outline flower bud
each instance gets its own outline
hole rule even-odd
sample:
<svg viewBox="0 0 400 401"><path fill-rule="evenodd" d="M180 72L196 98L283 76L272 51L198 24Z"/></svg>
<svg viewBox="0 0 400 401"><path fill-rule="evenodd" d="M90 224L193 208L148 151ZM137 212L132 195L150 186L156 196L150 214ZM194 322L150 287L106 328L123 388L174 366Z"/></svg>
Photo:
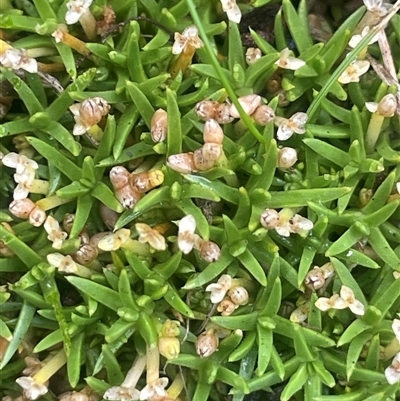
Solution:
<svg viewBox="0 0 400 401"><path fill-rule="evenodd" d="M221 251L218 245L215 243L211 241L202 241L200 248L200 258L204 260L209 263L216 262L214 261L220 260L219 259L221 255Z"/></svg>
<svg viewBox="0 0 400 401"><path fill-rule="evenodd" d="M280 215L279 214L276 210L272 209L267 209L261 214L260 221L261 225L265 228L269 230L270 229L274 229L278 224L280 219Z"/></svg>
<svg viewBox="0 0 400 401"><path fill-rule="evenodd" d="M284 147L278 150L278 158L277 163L278 167L287 169L288 168L292 167L296 162L298 160L297 156L297 152L295 149L288 147Z"/></svg>
<svg viewBox="0 0 400 401"><path fill-rule="evenodd" d="M256 109L260 106L261 102L261 98L259 95L251 94L253 95L248 95L237 98L240 104L244 110L246 114L251 115L255 112ZM235 118L240 118L240 115L235 105L231 104L230 107L230 115Z"/></svg>
<svg viewBox="0 0 400 401"><path fill-rule="evenodd" d="M222 153L222 145L215 143L207 142L209 143L205 143L201 149L204 158L209 161L216 161L221 157Z"/></svg>
<svg viewBox="0 0 400 401"><path fill-rule="evenodd" d="M259 48L249 47L246 52L246 63L249 65L253 64L262 57L262 53L260 49Z"/></svg>
<svg viewBox="0 0 400 401"><path fill-rule="evenodd" d="M110 171L110 180L114 188L114 189L118 189L122 188L127 185L129 181L130 175L129 171L124 167L122 166L114 166Z"/></svg>
<svg viewBox="0 0 400 401"><path fill-rule="evenodd" d="M37 227L41 226L46 220L47 217L45 211L40 208L41 207L36 206L32 211L29 216L29 223L34 226Z"/></svg>
<svg viewBox="0 0 400 401"><path fill-rule="evenodd" d="M237 286L232 288L228 291L228 295L233 302L237 305L244 305L248 303L249 296L247 290L242 286Z"/></svg>
<svg viewBox="0 0 400 401"><path fill-rule="evenodd" d="M162 184L164 180L164 173L160 170L153 170L153 171L134 174L131 174L129 181L130 186L135 190L139 192L144 193L149 191L155 187Z"/></svg>
<svg viewBox="0 0 400 401"><path fill-rule="evenodd" d="M171 320L167 319L164 323L162 327L161 335L164 337L175 337L179 336L180 332L180 322L175 320Z"/></svg>
<svg viewBox="0 0 400 401"><path fill-rule="evenodd" d="M203 138L205 143L209 143L222 144L224 138L224 134L222 129L221 127L216 120L212 119L209 120L205 122L203 133Z"/></svg>
<svg viewBox="0 0 400 401"><path fill-rule="evenodd" d="M267 105L262 105L258 107L257 108L253 114L251 115L257 124L264 126L273 121L275 117L275 113L273 109Z"/></svg>
<svg viewBox="0 0 400 401"><path fill-rule="evenodd" d="M219 124L226 124L231 122L235 119L230 114L230 105L226 103L222 103L217 106L216 111L214 118Z"/></svg>
<svg viewBox="0 0 400 401"><path fill-rule="evenodd" d="M325 283L325 280L323 272L320 267L314 267L313 269L309 271L304 281L304 284L309 288L314 291L319 289L323 287Z"/></svg>
<svg viewBox="0 0 400 401"><path fill-rule="evenodd" d="M155 142L161 142L165 140L167 135L168 122L167 119L167 112L164 110L160 108L154 114L151 120L150 128L152 140Z"/></svg>
<svg viewBox="0 0 400 401"><path fill-rule="evenodd" d="M214 166L215 162L214 160L206 158L203 153L203 148L201 148L196 150L193 154L193 159L195 170L202 171L206 171L210 169Z"/></svg>
<svg viewBox="0 0 400 401"><path fill-rule="evenodd" d="M396 97L392 94L386 94L381 100L378 104L377 112L381 115L385 117L390 117L394 116L397 106L397 102Z"/></svg>
<svg viewBox="0 0 400 401"><path fill-rule="evenodd" d="M163 336L159 338L158 346L160 354L169 360L178 357L180 352L180 342L178 338L174 337L163 337Z"/></svg>
<svg viewBox="0 0 400 401"><path fill-rule="evenodd" d="M212 328L200 334L197 339L195 343L196 350L197 354L201 357L207 357L213 354L218 348L219 343L219 339L214 329Z"/></svg>
<svg viewBox="0 0 400 401"><path fill-rule="evenodd" d="M109 113L110 107L105 99L100 97L93 97L95 98L90 98L83 101L80 106L79 111L79 115L81 120L83 124L87 126L91 126L95 125L100 121L102 117Z"/></svg>
<svg viewBox="0 0 400 401"><path fill-rule="evenodd" d="M36 206L34 202L28 198L24 198L26 199L16 200L12 201L9 206L9 211L15 216L22 219L28 219L30 214L32 211Z"/></svg>
<svg viewBox="0 0 400 401"><path fill-rule="evenodd" d="M88 244L83 244L73 256L75 261L80 264L84 265L88 265L96 259L98 255L97 249L94 247Z"/></svg>
<svg viewBox="0 0 400 401"><path fill-rule="evenodd" d="M217 310L219 313L220 311L222 316L228 316L232 314L238 307L239 306L228 297L226 298L224 298L219 304L217 308Z"/></svg>
<svg viewBox="0 0 400 401"><path fill-rule="evenodd" d="M102 219L104 223L109 230L113 229L119 217L119 214L102 203L100 203L99 212Z"/></svg>
<svg viewBox="0 0 400 401"><path fill-rule="evenodd" d="M167 162L167 166L176 171L182 174L187 174L191 173L195 171L194 159L192 151L188 153L182 153L169 156Z"/></svg>

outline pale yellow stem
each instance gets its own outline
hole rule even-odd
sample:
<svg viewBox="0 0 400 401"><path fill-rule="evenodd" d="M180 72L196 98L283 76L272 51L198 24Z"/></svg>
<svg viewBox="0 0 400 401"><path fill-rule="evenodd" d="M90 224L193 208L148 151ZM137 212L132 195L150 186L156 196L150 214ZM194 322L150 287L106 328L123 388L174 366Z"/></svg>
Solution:
<svg viewBox="0 0 400 401"><path fill-rule="evenodd" d="M146 358L147 360L146 354L142 356L138 357L134 362L131 368L128 372L121 386L122 387L132 388L136 387L137 384L143 372L146 365Z"/></svg>
<svg viewBox="0 0 400 401"><path fill-rule="evenodd" d="M168 396L174 400L176 400L179 395L182 391L184 387L184 383L183 379L181 375L177 375L179 376L176 376L167 391Z"/></svg>
<svg viewBox="0 0 400 401"><path fill-rule="evenodd" d="M49 197L47 197L40 200L36 202L36 205L42 209L42 210L46 211L54 208L72 201L73 200L75 200L73 198L67 199L63 199L55 195Z"/></svg>
<svg viewBox="0 0 400 401"><path fill-rule="evenodd" d="M384 117L377 112L376 112L371 115L371 118L368 127L365 139L365 145L366 153L369 154L373 152L375 148L376 143L379 137L384 119Z"/></svg>
<svg viewBox="0 0 400 401"><path fill-rule="evenodd" d="M394 357L400 350L400 345L397 339L395 337L390 344L385 347L384 354L384 358L383 356L384 361L388 360Z"/></svg>
<svg viewBox="0 0 400 401"><path fill-rule="evenodd" d="M152 383L159 379L160 361L160 356L159 352L158 345L154 346L147 346L146 354L147 356L147 371L146 380L147 384Z"/></svg>
<svg viewBox="0 0 400 401"><path fill-rule="evenodd" d="M130 239L121 245L121 249L129 250L140 256L148 256L150 253L150 248L148 244L143 244L136 240Z"/></svg>
<svg viewBox="0 0 400 401"><path fill-rule="evenodd" d="M46 195L48 192L49 186L49 182L44 180L36 179L33 182L31 187L30 188L30 192L33 193Z"/></svg>
<svg viewBox="0 0 400 401"><path fill-rule="evenodd" d="M170 70L171 78L175 78L177 74L181 71L184 73L191 63L196 50L190 43L187 43L183 50L179 55L175 62L173 64Z"/></svg>
<svg viewBox="0 0 400 401"><path fill-rule="evenodd" d="M90 52L88 48L86 47L86 43L75 37L66 32L62 31L60 37L61 35L61 41L79 53L85 56L89 56Z"/></svg>
<svg viewBox="0 0 400 401"><path fill-rule="evenodd" d="M85 32L86 35L89 40L94 41L95 41L97 36L96 29L96 20L91 12L88 10L83 14L79 20L80 23Z"/></svg>
<svg viewBox="0 0 400 401"><path fill-rule="evenodd" d="M34 58L36 58L45 56L54 55L58 53L52 48L40 47L42 48L38 48L28 49L27 52L28 56Z"/></svg>
<svg viewBox="0 0 400 401"><path fill-rule="evenodd" d="M65 353L63 349L62 349L50 359L32 378L38 383L43 384L48 380L67 362L67 358Z"/></svg>

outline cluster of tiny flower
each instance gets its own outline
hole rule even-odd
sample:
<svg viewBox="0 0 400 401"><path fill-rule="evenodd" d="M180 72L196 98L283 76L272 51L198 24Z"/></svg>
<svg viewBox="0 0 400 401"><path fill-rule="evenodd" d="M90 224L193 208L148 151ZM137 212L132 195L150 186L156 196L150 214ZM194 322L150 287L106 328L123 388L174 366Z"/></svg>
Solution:
<svg viewBox="0 0 400 401"><path fill-rule="evenodd" d="M95 97L86 99L81 103L72 104L69 108L74 116L75 124L73 130L73 135L79 136L91 131L101 121L103 117L107 115L110 109L110 105L108 103L104 98L100 97Z"/></svg>
<svg viewBox="0 0 400 401"><path fill-rule="evenodd" d="M343 285L340 290L340 294L335 294L329 298L321 297L315 302L315 306L322 311L327 311L331 309L341 310L347 308L349 308L354 314L362 316L365 312L364 305L360 301L356 299L354 293L351 288Z"/></svg>
<svg viewBox="0 0 400 401"><path fill-rule="evenodd" d="M164 176L161 170L156 170L138 173L130 173L124 166L114 166L110 172L110 180L113 187L115 196L124 208L132 209L136 204L144 195L145 193L162 184L164 180Z"/></svg>
<svg viewBox="0 0 400 401"><path fill-rule="evenodd" d="M221 313L222 316L228 316L234 312L239 306L247 304L249 297L248 293L245 287L241 286L238 282L229 275L223 274L216 283L209 284L206 288L206 291L211 293L210 295L210 299L213 304L218 304L217 311Z"/></svg>
<svg viewBox="0 0 400 401"><path fill-rule="evenodd" d="M268 209L264 210L260 217L260 222L262 226L268 230L274 229L278 234L285 237L289 237L291 233L299 234L304 237L308 235L308 233L313 227L312 221L300 215L295 213L292 209L287 208L283 208L279 212L274 209Z"/></svg>
<svg viewBox="0 0 400 401"><path fill-rule="evenodd" d="M169 360L175 358L179 356L180 350L180 342L178 338L180 331L180 325L179 321L174 321L168 320L163 324L159 338L158 345L159 351L162 356Z"/></svg>
<svg viewBox="0 0 400 401"><path fill-rule="evenodd" d="M195 233L196 227L196 223L195 218L191 215L187 215L180 220L178 226L179 227L178 234L178 239L177 241L179 249L185 254L189 253L194 249L198 250L200 258L210 263L217 261L220 257L221 251L219 247L216 243L202 239L199 235Z"/></svg>

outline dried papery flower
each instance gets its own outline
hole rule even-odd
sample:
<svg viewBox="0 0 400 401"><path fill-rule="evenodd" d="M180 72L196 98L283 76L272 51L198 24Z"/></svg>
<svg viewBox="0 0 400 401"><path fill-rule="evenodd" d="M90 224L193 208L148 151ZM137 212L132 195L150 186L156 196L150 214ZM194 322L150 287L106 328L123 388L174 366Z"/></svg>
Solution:
<svg viewBox="0 0 400 401"><path fill-rule="evenodd" d="M231 288L232 284L232 278L230 275L224 274L218 279L217 283L213 283L208 285L204 291L211 292L210 297L210 299L213 304L220 303L224 298L229 289Z"/></svg>
<svg viewBox="0 0 400 401"><path fill-rule="evenodd" d="M215 117L217 113L217 109L220 104L219 102L215 101L208 100L204 100L196 104L195 109L196 113L198 117L205 121L212 120L210 119L215 119Z"/></svg>
<svg viewBox="0 0 400 401"><path fill-rule="evenodd" d="M40 226L46 221L47 217L46 212L38 206L36 206L31 212L29 216L29 223L35 227L39 227Z"/></svg>
<svg viewBox="0 0 400 401"><path fill-rule="evenodd" d="M255 111L261 104L261 98L259 95L251 94L253 95L249 95L243 96L238 98L238 101L242 107L245 113L249 115L252 115ZM240 118L240 115L235 105L231 103L229 111L231 116L235 118Z"/></svg>
<svg viewBox="0 0 400 401"><path fill-rule="evenodd" d="M309 271L304 281L304 284L309 288L314 291L315 291L323 287L325 283L325 279L324 274L320 267L316 266L316 267Z"/></svg>
<svg viewBox="0 0 400 401"><path fill-rule="evenodd" d="M283 69L296 70L302 67L306 64L306 62L300 59L290 56L290 49L286 48L282 50L280 54L280 58L274 64Z"/></svg>
<svg viewBox="0 0 400 401"><path fill-rule="evenodd" d="M172 48L172 54L180 54L186 50L197 49L203 47L204 45L198 35L198 31L196 26L189 26L181 33L175 32L174 37L175 41Z"/></svg>
<svg viewBox="0 0 400 401"><path fill-rule="evenodd" d="M276 126L278 126L277 137L280 140L286 140L290 138L294 133L299 134L303 134L306 132L305 125L308 119L308 115L302 112L298 112L288 119L282 117L276 116L274 121Z"/></svg>
<svg viewBox="0 0 400 401"><path fill-rule="evenodd" d="M226 13L229 20L238 24L240 23L242 15L241 11L236 2L236 0L220 0L221 2L222 8L225 13Z"/></svg>
<svg viewBox="0 0 400 401"><path fill-rule="evenodd" d="M386 15L391 5L390 3L385 3L384 4L382 0L363 0L364 3L367 8L368 11L377 15L377 16L382 17Z"/></svg>
<svg viewBox="0 0 400 401"><path fill-rule="evenodd" d="M81 103L74 104L69 107L69 109L72 113L74 115L75 125L73 129L73 135L79 136L84 134L101 121L102 117L108 114L110 107L108 103L104 98L100 97L93 97L85 100Z"/></svg>
<svg viewBox="0 0 400 401"><path fill-rule="evenodd" d="M273 109L267 105L260 105L251 116L257 124L264 126L273 121L275 117L275 113Z"/></svg>
<svg viewBox="0 0 400 401"><path fill-rule="evenodd" d="M214 328L211 328L204 332L199 335L195 343L196 350L197 354L201 357L207 357L213 354L218 348L219 343L219 339Z"/></svg>
<svg viewBox="0 0 400 401"><path fill-rule="evenodd" d="M347 308L348 304L345 300L343 300L337 293L329 298L321 297L315 302L315 306L322 311L326 311L330 309L342 310L343 309Z"/></svg>
<svg viewBox="0 0 400 401"><path fill-rule="evenodd" d="M132 189L144 193L149 191L155 187L161 185L164 180L164 173L160 170L152 170L152 171L134 174L131 174L129 178L129 183Z"/></svg>
<svg viewBox="0 0 400 401"><path fill-rule="evenodd" d="M141 193L133 189L130 185L127 185L119 189L115 189L114 192L115 196L124 208L131 209L133 209L137 202L143 197L143 193Z"/></svg>
<svg viewBox="0 0 400 401"><path fill-rule="evenodd" d="M150 383L147 383L145 387L141 390L140 395L140 400L143 401L145 400L150 401L156 401L161 400L168 395L165 389L167 386L169 381L168 378L164 377L165 378L160 378Z"/></svg>
<svg viewBox="0 0 400 401"><path fill-rule="evenodd" d="M234 120L234 116L233 118L230 113L230 109L231 105L226 103L220 103L216 108L216 112L213 118L220 124L226 124L231 122Z"/></svg>
<svg viewBox="0 0 400 401"><path fill-rule="evenodd" d="M101 239L110 234L110 232L98 232L91 237L89 243L92 247L96 248L99 254L105 252L99 248L98 245Z"/></svg>
<svg viewBox="0 0 400 401"><path fill-rule="evenodd" d="M400 381L400 352L396 354L391 363L385 370L385 375L386 379L390 385L392 385Z"/></svg>
<svg viewBox="0 0 400 401"><path fill-rule="evenodd" d="M370 65L369 61L365 60L355 60L355 61L351 63L341 75L338 79L339 83L346 84L352 82L359 82L359 77L364 74L369 70Z"/></svg>
<svg viewBox="0 0 400 401"><path fill-rule="evenodd" d="M23 393L25 398L28 400L35 400L48 392L48 388L45 384L37 382L34 378L30 377L27 377L23 376L25 377L20 377L16 379L17 384L18 384L24 389Z"/></svg>
<svg viewBox="0 0 400 401"><path fill-rule="evenodd" d="M26 364L26 368L22 371L23 374L27 376L32 376L36 374L44 365L45 361L41 361L37 358L28 356L24 358L25 364Z"/></svg>
<svg viewBox="0 0 400 401"><path fill-rule="evenodd" d="M113 251L118 250L121 246L122 245L130 239L130 231L129 229L125 229L123 228L113 233L109 233L101 238L97 245L98 248L104 251Z"/></svg>
<svg viewBox="0 0 400 401"><path fill-rule="evenodd" d="M2 164L8 167L16 169L16 173L18 174L22 174L28 169L36 170L39 167L36 161L30 159L23 155L18 154L18 153L11 152L3 156L1 160Z"/></svg>
<svg viewBox="0 0 400 401"><path fill-rule="evenodd" d="M194 246L195 239L194 236L196 227L196 223L195 218L191 215L187 215L180 220L178 227L179 227L178 234L178 246L181 251L185 254L190 253Z"/></svg>
<svg viewBox="0 0 400 401"><path fill-rule="evenodd" d="M296 163L298 159L297 157L297 153L296 149L289 147L283 147L278 150L278 154L277 163L278 167L286 169L291 167Z"/></svg>
<svg viewBox="0 0 400 401"><path fill-rule="evenodd" d="M201 241L200 250L200 258L204 260L209 263L216 262L214 261L220 260L219 259L221 255L221 251L218 245L215 243L211 241Z"/></svg>
<svg viewBox="0 0 400 401"><path fill-rule="evenodd" d="M228 295L230 298L235 304L240 306L248 303L249 297L248 291L242 286L235 286L228 291Z"/></svg>
<svg viewBox="0 0 400 401"><path fill-rule="evenodd" d="M262 53L260 49L259 48L249 47L246 52L245 57L246 55L246 63L249 65L253 64L262 57Z"/></svg>
<svg viewBox="0 0 400 401"><path fill-rule="evenodd" d="M291 220L290 222L291 226L291 232L294 233L298 234L302 236L307 236L309 231L313 229L313 222L310 220L298 214L295 214Z"/></svg>
<svg viewBox="0 0 400 401"><path fill-rule="evenodd" d="M159 338L158 345L159 351L161 355L168 359L173 359L180 355L180 342L178 338L174 337L166 337L162 336Z"/></svg>
<svg viewBox="0 0 400 401"><path fill-rule="evenodd" d="M194 159L192 151L188 153L182 153L169 156L167 162L167 166L176 171L182 174L188 174L196 171L194 163Z"/></svg>
<svg viewBox="0 0 400 401"><path fill-rule="evenodd" d="M144 243L148 243L153 249L160 250L166 250L166 243L165 239L157 230L153 229L148 225L143 223L136 223L135 227L139 235L138 242Z"/></svg>
<svg viewBox="0 0 400 401"><path fill-rule="evenodd" d="M22 219L28 219L30 214L32 211L36 206L34 202L28 198L24 198L26 199L16 200L12 201L9 206L9 211L15 216Z"/></svg>
<svg viewBox="0 0 400 401"><path fill-rule="evenodd" d="M203 153L203 148L198 148L193 154L193 161L195 170L193 171L206 171L211 169L215 164L215 160L207 158Z"/></svg>
<svg viewBox="0 0 400 401"><path fill-rule="evenodd" d="M52 216L48 216L44 224L44 228L48 235L47 238L53 243L52 246L55 249L61 249L62 247L63 241L67 238L68 234L60 229L60 226L57 220L55 220Z"/></svg>
<svg viewBox="0 0 400 401"><path fill-rule="evenodd" d="M98 253L96 248L88 244L83 244L73 256L74 260L78 263L83 265L87 265L97 259Z"/></svg>
<svg viewBox="0 0 400 401"><path fill-rule="evenodd" d="M168 116L166 111L160 108L161 109L156 110L151 120L150 129L152 140L155 142L161 142L165 140L167 135L168 121Z"/></svg>
<svg viewBox="0 0 400 401"><path fill-rule="evenodd" d="M7 339L1 336L0 337L0 361L2 361L5 353L7 349L11 339L12 339L12 335L9 339L8 337ZM22 399L21 401L23 401Z"/></svg>
<svg viewBox="0 0 400 401"><path fill-rule="evenodd" d="M217 311L221 313L222 316L228 316L232 314L239 306L228 297L226 297L218 304Z"/></svg>
<svg viewBox="0 0 400 401"><path fill-rule="evenodd" d="M96 22L96 31L98 35L106 35L114 28L116 19L116 15L111 5L105 5L103 9L102 16L102 18Z"/></svg>
<svg viewBox="0 0 400 401"><path fill-rule="evenodd" d="M22 69L28 72L33 73L38 73L38 66L37 61L33 58L29 57L27 51L22 49L17 49L9 48L0 54L0 63L2 66L16 70Z"/></svg>
<svg viewBox="0 0 400 401"><path fill-rule="evenodd" d="M276 210L272 209L268 209L264 210L260 217L260 222L263 227L269 230L274 228L278 226L280 218L279 214Z"/></svg>
<svg viewBox="0 0 400 401"><path fill-rule="evenodd" d="M220 158L223 153L223 150L222 145L216 143L206 142L201 149L202 154L203 156L206 160L215 162L216 161ZM196 163L196 158L195 161L195 165L197 168Z"/></svg>
<svg viewBox="0 0 400 401"><path fill-rule="evenodd" d="M205 143L223 144L224 135L223 131L221 127L216 120L212 119L208 119L210 120L207 120L204 126L203 135L203 139Z"/></svg>

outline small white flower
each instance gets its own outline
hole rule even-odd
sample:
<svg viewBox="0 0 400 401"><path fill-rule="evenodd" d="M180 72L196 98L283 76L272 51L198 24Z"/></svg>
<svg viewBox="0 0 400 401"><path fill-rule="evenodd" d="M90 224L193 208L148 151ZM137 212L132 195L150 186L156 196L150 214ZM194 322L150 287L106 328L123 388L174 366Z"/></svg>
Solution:
<svg viewBox="0 0 400 401"><path fill-rule="evenodd" d="M307 235L309 231L313 229L313 222L310 220L298 214L295 214L293 218L291 220L291 231L298 234L302 236Z"/></svg>
<svg viewBox="0 0 400 401"><path fill-rule="evenodd" d="M37 382L31 377L20 377L16 379L17 384L19 384L24 390L24 396L29 400L35 400L48 392L48 388L43 384Z"/></svg>
<svg viewBox="0 0 400 401"><path fill-rule="evenodd" d="M139 235L138 241L142 243L147 243L153 248L157 250L166 250L166 242L164 237L158 231L143 223L136 223L135 227Z"/></svg>
<svg viewBox="0 0 400 401"><path fill-rule="evenodd" d="M47 238L53 243L52 247L55 249L61 249L62 247L63 241L67 238L68 234L60 229L60 225L59 225L58 221L51 216L48 216L44 224L45 231L46 231L48 235Z"/></svg>
<svg viewBox="0 0 400 401"><path fill-rule="evenodd" d="M69 0L66 5L68 10L65 17L66 23L69 25L77 23L82 16L84 14L89 11L89 8L92 3L93 0Z"/></svg>
<svg viewBox="0 0 400 401"><path fill-rule="evenodd" d="M78 266L75 261L74 261L70 255L63 255L59 253L53 253L47 255L47 259L48 263L55 267L60 272L71 274L76 273L78 270Z"/></svg>
<svg viewBox="0 0 400 401"><path fill-rule="evenodd" d="M359 301L355 299L355 296L353 291L348 287L343 285L341 288L340 293L340 297L346 302L347 302L349 308L354 314L359 315L364 315L365 311L364 305Z"/></svg>
<svg viewBox="0 0 400 401"><path fill-rule="evenodd" d="M37 73L38 69L37 61L33 58L29 57L26 51L21 49L6 49L0 56L0 62L4 67L11 68L16 70L21 69L31 73Z"/></svg>
<svg viewBox="0 0 400 401"><path fill-rule="evenodd" d="M195 242L195 237L196 221L192 215L188 215L183 218L179 221L178 240L178 246L181 251L185 254L190 253L194 246Z"/></svg>
<svg viewBox="0 0 400 401"><path fill-rule="evenodd" d="M222 8L225 13L226 13L229 20L238 24L240 23L242 15L241 11L236 2L236 0L220 0L221 2Z"/></svg>
<svg viewBox="0 0 400 401"><path fill-rule="evenodd" d="M103 397L105 400L116 401L120 400L121 401L136 401L140 399L140 391L134 388L125 387L121 386L115 386L110 388L104 393Z"/></svg>
<svg viewBox="0 0 400 401"><path fill-rule="evenodd" d="M1 160L3 164L4 165L8 167L16 169L16 173L18 174L22 174L27 167L30 167L35 170L39 167L35 160L30 159L23 155L18 154L18 153L11 152L7 154L1 159Z"/></svg>
<svg viewBox="0 0 400 401"><path fill-rule="evenodd" d="M213 304L220 303L224 298L226 294L230 289L232 285L232 278L230 275L224 274L219 279L216 283L209 284L206 288L206 292L211 292L210 297L210 299Z"/></svg>
<svg viewBox="0 0 400 401"><path fill-rule="evenodd" d="M28 166L21 174L14 174L14 181L18 184L14 191L13 196L14 200L21 200L26 198L29 194L35 179L35 171L32 167Z"/></svg>
<svg viewBox="0 0 400 401"><path fill-rule="evenodd" d="M367 26L362 30L361 34L357 34L352 36L349 42L349 46L352 48L355 48L365 36L369 33L371 27ZM377 34L372 37L372 38L368 43L368 45L372 44L378 41L380 33L378 32Z"/></svg>
<svg viewBox="0 0 400 401"><path fill-rule="evenodd" d="M299 69L304 66L306 62L300 59L290 56L290 49L286 48L282 50L280 54L280 58L274 64L283 69L295 70Z"/></svg>
<svg viewBox="0 0 400 401"><path fill-rule="evenodd" d="M397 101L396 97L392 94L387 94L378 102L380 103L374 102L366 102L365 105L368 111L372 113L376 113L384 117L393 117L396 111L397 105Z"/></svg>
<svg viewBox="0 0 400 401"><path fill-rule="evenodd" d="M392 361L391 365L385 369L385 376L389 384L392 385L400 381L400 352L398 353L397 353Z"/></svg>
<svg viewBox="0 0 400 401"><path fill-rule="evenodd" d="M249 65L253 64L262 57L262 53L260 49L259 48L249 47L246 52L246 63Z"/></svg>
<svg viewBox="0 0 400 401"><path fill-rule="evenodd" d="M342 310L348 307L348 303L341 298L338 294L336 294L329 298L321 297L315 302L315 306L322 311L326 311L330 309Z"/></svg>
<svg viewBox="0 0 400 401"><path fill-rule="evenodd" d="M151 383L149 383L141 390L140 395L140 400L155 401L159 400L161 398L166 396L167 394L165 388L168 384L168 378L164 377L165 378L160 378Z"/></svg>
<svg viewBox="0 0 400 401"><path fill-rule="evenodd" d="M172 48L172 54L180 54L188 46L197 49L203 47L204 45L198 35L198 31L196 26L189 26L181 33L175 32L174 37L175 41Z"/></svg>
<svg viewBox="0 0 400 401"><path fill-rule="evenodd" d="M385 16L388 12L388 11L391 6L391 4L387 3L383 3L383 1L381 0L363 0L364 3L367 8L367 10L381 17Z"/></svg>
<svg viewBox="0 0 400 401"><path fill-rule="evenodd" d="M275 123L278 127L277 136L278 139L283 141L289 139L294 133L299 134L303 134L306 132L305 127L308 117L307 113L298 112L288 119L279 116L275 117Z"/></svg>
<svg viewBox="0 0 400 401"><path fill-rule="evenodd" d="M238 100L244 111L247 115L252 115L261 104L261 96L254 94L250 94L252 95L247 95L239 97ZM229 111L231 116L235 118L240 118L240 116L239 112L234 104L231 104Z"/></svg>
<svg viewBox="0 0 400 401"><path fill-rule="evenodd" d="M394 319L392 325L392 329L398 342L400 343L400 320L398 319Z"/></svg>
<svg viewBox="0 0 400 401"><path fill-rule="evenodd" d="M58 29L51 34L51 35L55 40L56 43L60 43L63 40L64 36L64 31L62 29Z"/></svg>
<svg viewBox="0 0 400 401"><path fill-rule="evenodd" d="M118 250L121 246L122 245L130 239L130 230L128 229L120 229L113 233L109 233L105 235L105 236L101 238L97 245L98 248L104 251L113 251Z"/></svg>
<svg viewBox="0 0 400 401"><path fill-rule="evenodd" d="M338 82L345 84L352 82L358 82L360 81L359 77L364 74L369 70L370 65L369 61L365 60L355 60L355 61L351 63L341 75L338 79Z"/></svg>

